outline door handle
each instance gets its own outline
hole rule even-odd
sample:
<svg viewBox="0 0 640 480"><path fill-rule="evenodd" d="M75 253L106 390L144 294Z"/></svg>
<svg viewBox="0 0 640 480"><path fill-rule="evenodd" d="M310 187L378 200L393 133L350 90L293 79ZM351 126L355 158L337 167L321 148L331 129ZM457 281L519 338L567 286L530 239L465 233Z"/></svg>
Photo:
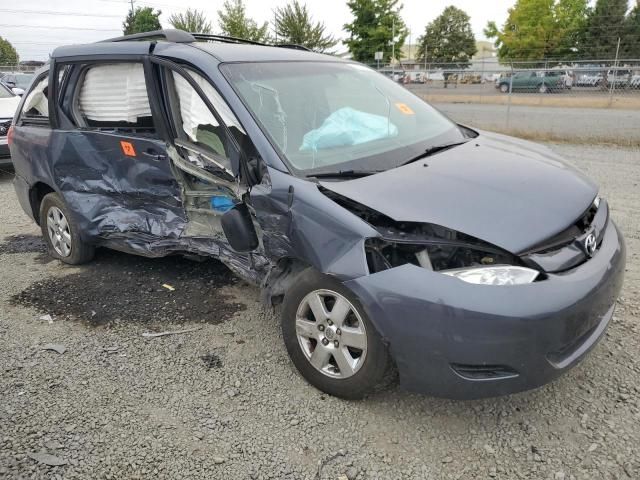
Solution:
<svg viewBox="0 0 640 480"><path fill-rule="evenodd" d="M157 151L151 149L147 149L147 150L142 152L143 155L155 161L160 161L165 160L166 156L157 152Z"/></svg>

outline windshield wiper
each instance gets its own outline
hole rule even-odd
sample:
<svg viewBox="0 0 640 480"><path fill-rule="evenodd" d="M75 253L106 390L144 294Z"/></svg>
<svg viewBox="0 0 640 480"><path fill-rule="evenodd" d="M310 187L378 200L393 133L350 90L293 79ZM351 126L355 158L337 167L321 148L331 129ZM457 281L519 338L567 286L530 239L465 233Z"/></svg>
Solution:
<svg viewBox="0 0 640 480"><path fill-rule="evenodd" d="M342 170L334 172L322 172L313 174L305 175L309 178L356 178L368 176L383 172L385 170L356 170L351 169L347 170Z"/></svg>
<svg viewBox="0 0 640 480"><path fill-rule="evenodd" d="M443 144L432 146L426 149L426 150L419 154L400 164L399 166L403 166L412 163L421 159L432 155L439 152L467 143L469 140L447 144Z"/></svg>

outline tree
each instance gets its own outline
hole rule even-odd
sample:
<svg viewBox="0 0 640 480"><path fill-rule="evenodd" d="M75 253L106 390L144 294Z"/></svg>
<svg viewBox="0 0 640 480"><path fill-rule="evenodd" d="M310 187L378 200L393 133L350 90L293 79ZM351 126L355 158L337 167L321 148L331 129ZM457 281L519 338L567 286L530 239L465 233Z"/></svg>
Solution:
<svg viewBox="0 0 640 480"><path fill-rule="evenodd" d="M126 35L151 31L162 29L159 19L161 12L160 10L154 12L151 7L138 7L134 10L129 10L128 14L123 24L123 33Z"/></svg>
<svg viewBox="0 0 640 480"><path fill-rule="evenodd" d="M494 22L489 22L484 31L487 38L494 38L500 60L526 60L541 61L550 57L573 58L584 54L584 41L583 34L586 22L588 9L588 0L517 0L515 5L508 11L509 15L501 31Z"/></svg>
<svg viewBox="0 0 640 480"><path fill-rule="evenodd" d="M618 40L623 36L626 20L625 16L628 8L628 0L597 0L595 7L588 18L585 34L585 43L589 57L593 59L610 59L615 58Z"/></svg>
<svg viewBox="0 0 640 480"><path fill-rule="evenodd" d="M635 58L640 58L640 2L638 2L631 12L630 12L625 21L623 39L622 37L621 51L620 55L623 57L637 59Z"/></svg>
<svg viewBox="0 0 640 480"><path fill-rule="evenodd" d="M182 13L172 14L169 18L169 22L174 28L190 32L204 33L207 34L211 33L212 29L211 23L207 19L203 12L196 9L187 9L183 15Z"/></svg>
<svg viewBox="0 0 640 480"><path fill-rule="evenodd" d="M418 45L417 58L432 64L457 64L458 68L465 68L470 64L470 60L477 50L475 39L471 26L469 14L454 6L450 6L445 8L441 15L427 25L424 35L418 39Z"/></svg>
<svg viewBox="0 0 640 480"><path fill-rule="evenodd" d="M400 15L402 5L398 5L399 0L350 0L346 3L354 17L352 22L344 25L344 29L351 35L345 42L354 59L361 62L370 63L375 62L375 52L382 50L385 62L390 62L394 50L397 59L401 57L401 49L408 34L408 30Z"/></svg>
<svg viewBox="0 0 640 480"><path fill-rule="evenodd" d="M257 42L266 42L269 40L268 25L267 21L260 27L253 19L246 17L246 8L242 0L224 0L223 9L218 11L218 21L222 34L229 36Z"/></svg>
<svg viewBox="0 0 640 480"><path fill-rule="evenodd" d="M275 16L275 29L278 40L282 43L289 43L303 46L315 51L324 52L335 46L338 42L334 37L325 33L326 28L323 22L314 23L312 18L307 8L306 3L302 5L296 0L283 7L276 8L274 12Z"/></svg>
<svg viewBox="0 0 640 480"><path fill-rule="evenodd" d="M17 51L9 41L1 37L0 38L0 65L18 65L19 61L19 57Z"/></svg>

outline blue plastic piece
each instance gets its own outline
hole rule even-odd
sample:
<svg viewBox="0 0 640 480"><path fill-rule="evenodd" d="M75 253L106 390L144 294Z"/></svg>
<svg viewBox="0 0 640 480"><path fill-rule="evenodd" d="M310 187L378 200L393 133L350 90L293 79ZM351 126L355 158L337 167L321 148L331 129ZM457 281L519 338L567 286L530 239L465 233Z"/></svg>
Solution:
<svg viewBox="0 0 640 480"><path fill-rule="evenodd" d="M233 208L235 204L232 198L225 196L212 196L210 202L212 209L223 213L228 211Z"/></svg>
<svg viewBox="0 0 640 480"><path fill-rule="evenodd" d="M304 135L300 151L311 150L317 150L335 147L361 144L384 138L393 137L398 134L398 128L386 117L359 111L349 107L344 107L334 112L328 116L320 127L310 131Z"/></svg>

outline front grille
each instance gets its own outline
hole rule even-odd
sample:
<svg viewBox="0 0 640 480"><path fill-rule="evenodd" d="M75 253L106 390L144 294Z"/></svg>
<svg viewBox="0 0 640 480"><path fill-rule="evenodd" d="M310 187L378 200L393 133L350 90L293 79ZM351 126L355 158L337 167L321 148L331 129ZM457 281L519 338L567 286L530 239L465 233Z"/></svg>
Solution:
<svg viewBox="0 0 640 480"><path fill-rule="evenodd" d="M0 137L7 136L9 128L10 128L12 120L10 119L0 119Z"/></svg>

